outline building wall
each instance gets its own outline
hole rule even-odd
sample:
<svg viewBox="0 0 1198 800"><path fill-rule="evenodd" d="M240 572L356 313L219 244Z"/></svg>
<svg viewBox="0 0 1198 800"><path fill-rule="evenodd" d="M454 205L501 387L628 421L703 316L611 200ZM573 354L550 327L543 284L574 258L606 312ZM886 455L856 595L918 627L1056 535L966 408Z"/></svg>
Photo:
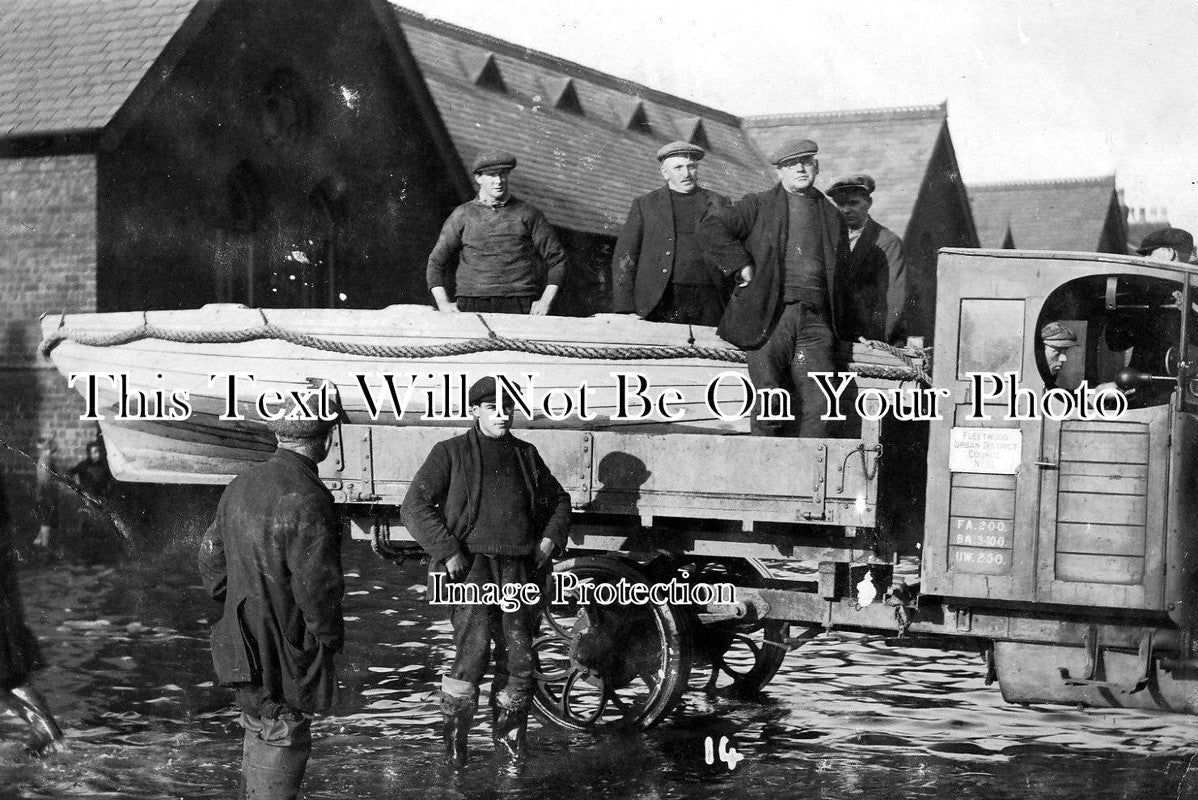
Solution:
<svg viewBox="0 0 1198 800"><path fill-rule="evenodd" d="M85 442L94 436L95 428L79 422L83 403L56 370L36 354L40 336L39 315L46 313L95 311L96 191L95 158L90 154L30 155L31 148L9 144L0 155L0 433L0 462L4 475L4 487L20 538L31 536L33 480L38 439L52 437L57 447L57 466L69 466L83 454Z"/></svg>
<svg viewBox="0 0 1198 800"><path fill-rule="evenodd" d="M379 308L396 302L425 302L424 265L443 220L460 199L369 4L363 2L236 0L221 5L117 145L99 155L99 307L105 311L196 307L212 301L246 302L258 306Z"/></svg>
<svg viewBox="0 0 1198 800"><path fill-rule="evenodd" d="M938 250L944 247L979 247L968 207L964 186L955 167L947 139L947 125L942 131L933 155L929 162L929 169L904 236L904 259L908 276L908 309L907 326L910 333L923 336L926 344L931 344L934 330L936 295L936 265Z"/></svg>

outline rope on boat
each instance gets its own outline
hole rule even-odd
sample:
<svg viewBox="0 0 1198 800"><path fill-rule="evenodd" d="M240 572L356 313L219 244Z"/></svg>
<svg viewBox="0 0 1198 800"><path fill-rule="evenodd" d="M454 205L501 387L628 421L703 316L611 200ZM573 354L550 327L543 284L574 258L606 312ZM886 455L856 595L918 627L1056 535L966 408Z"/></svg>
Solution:
<svg viewBox="0 0 1198 800"><path fill-rule="evenodd" d="M630 345L608 346L570 344L501 337L479 338L433 345L407 345L341 341L297 332L272 324L225 331L193 331L170 329L144 323L137 327L105 334L78 333L62 328L47 336L39 348L45 358L64 340L90 347L113 347L148 339L190 344L237 344L260 340L276 340L316 350L363 357L401 359L432 359L486 352L508 351L566 358L621 361L632 360L699 359L730 363L746 363L746 353L738 349L687 345ZM849 368L864 377L898 380L918 380L930 386L931 380L926 371L902 350L881 342L869 341L867 346L886 352L903 361L905 366L852 363Z"/></svg>
<svg viewBox="0 0 1198 800"><path fill-rule="evenodd" d="M870 348L884 352L900 360L905 364L905 368L894 366L852 364L852 369L867 377L880 378L888 378L896 380L907 380L916 379L930 388L933 384L928 370L931 366L931 348L923 348L918 351L922 363L917 363L908 350L890 345L884 342L873 340L864 340L863 344ZM875 373L866 374L865 368Z"/></svg>
<svg viewBox="0 0 1198 800"><path fill-rule="evenodd" d="M112 347L146 339L193 344L234 344L266 339L279 340L295 345L339 354L378 358L411 359L441 358L481 352L510 351L578 359L626 360L699 359L745 364L746 354L734 348L638 345L601 346L547 342L500 337L480 338L430 345L406 345L340 341L296 332L272 324L227 331L182 331L144 324L139 327L107 334L70 333L60 329L46 338L41 345L42 354L46 356L64 340L91 347Z"/></svg>

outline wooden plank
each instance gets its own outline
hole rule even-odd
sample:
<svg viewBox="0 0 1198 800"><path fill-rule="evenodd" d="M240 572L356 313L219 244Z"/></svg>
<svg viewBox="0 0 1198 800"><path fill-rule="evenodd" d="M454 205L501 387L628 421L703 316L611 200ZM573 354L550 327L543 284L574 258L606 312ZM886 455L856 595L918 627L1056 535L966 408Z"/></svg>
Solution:
<svg viewBox="0 0 1198 800"><path fill-rule="evenodd" d="M1080 420L1064 420L1061 425L1063 433L1069 433L1102 434L1106 433L1119 434L1147 434L1147 425L1137 422L1127 422L1095 420L1086 421Z"/></svg>
<svg viewBox="0 0 1198 800"><path fill-rule="evenodd" d="M1070 582L1133 585L1141 583L1144 577L1144 559L1139 557L1118 555L1099 555L1060 553L1056 557L1055 575L1057 580Z"/></svg>
<svg viewBox="0 0 1198 800"><path fill-rule="evenodd" d="M951 487L958 487L1015 491L1016 479L1014 475L972 473L951 473Z"/></svg>
<svg viewBox="0 0 1198 800"><path fill-rule="evenodd" d="M962 487L952 487L950 491L950 516L968 516L1001 519L1014 519L1015 492L1007 490L985 489Z"/></svg>
<svg viewBox="0 0 1198 800"><path fill-rule="evenodd" d="M1014 519L989 519L974 517L950 517L949 528L949 543L956 546L979 547L1002 549L1011 549L1013 545Z"/></svg>
<svg viewBox="0 0 1198 800"><path fill-rule="evenodd" d="M974 419L969 415L972 408L972 403L960 403L954 407L954 427L1008 428L1020 428L1019 420L1007 419L1007 407L1005 403L1000 404L988 403L984 404L982 410L990 419Z"/></svg>
<svg viewBox="0 0 1198 800"><path fill-rule="evenodd" d="M1059 523L1057 529L1056 549L1058 554L1122 555L1142 557L1145 553L1146 526L1138 526L1097 524Z"/></svg>
<svg viewBox="0 0 1198 800"><path fill-rule="evenodd" d="M1061 491L1074 492L1091 492L1128 495L1146 495L1148 490L1148 465L1115 464L1096 462L1074 462L1060 463L1059 472L1059 487Z"/></svg>
<svg viewBox="0 0 1198 800"><path fill-rule="evenodd" d="M1144 526L1146 522L1147 503L1145 497L1130 495L1117 495L1097 493L1068 493L1062 492L1058 494L1057 518L1059 523L1094 523L1118 525Z"/></svg>
<svg viewBox="0 0 1198 800"><path fill-rule="evenodd" d="M949 569L959 572L992 575L1005 575L1010 574L1013 560L1011 552L1004 549L965 547L950 545L949 550Z"/></svg>
<svg viewBox="0 0 1198 800"><path fill-rule="evenodd" d="M1147 464L1149 444L1147 426L1139 426L1140 431L1132 433L1089 433L1077 431L1061 431L1060 461L1083 461L1113 464Z"/></svg>

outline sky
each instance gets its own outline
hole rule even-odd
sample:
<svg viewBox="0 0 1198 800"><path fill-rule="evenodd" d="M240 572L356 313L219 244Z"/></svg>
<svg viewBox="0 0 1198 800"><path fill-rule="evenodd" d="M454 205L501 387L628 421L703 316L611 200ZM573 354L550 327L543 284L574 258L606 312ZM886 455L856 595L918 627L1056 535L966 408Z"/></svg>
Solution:
<svg viewBox="0 0 1198 800"><path fill-rule="evenodd" d="M583 64L735 114L750 115L948 103L949 125L965 183L1116 175L1129 206L1167 208L1171 224L1198 233L1198 1L1186 0L749 0L725 0L606 0L602 2L567 0L403 0L407 8Z"/></svg>

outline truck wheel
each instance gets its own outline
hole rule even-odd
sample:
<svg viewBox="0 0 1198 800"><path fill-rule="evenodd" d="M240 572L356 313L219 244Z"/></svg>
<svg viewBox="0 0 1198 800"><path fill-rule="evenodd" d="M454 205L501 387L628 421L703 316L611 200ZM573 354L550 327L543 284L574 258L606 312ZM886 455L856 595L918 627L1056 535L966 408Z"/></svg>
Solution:
<svg viewBox="0 0 1198 800"><path fill-rule="evenodd" d="M736 696L751 696L760 692L779 671L788 652L789 623L779 620L725 620L702 624L696 618L693 624L695 666L689 687L711 694L726 694ZM754 559L692 559L671 564L675 577L691 582L715 583L726 582L745 587L757 587L770 577L769 569Z"/></svg>
<svg viewBox="0 0 1198 800"><path fill-rule="evenodd" d="M579 591L566 594L564 603L556 604L551 590L541 633L534 643L534 712L544 721L567 729L584 729L602 726L652 727L671 712L687 687L691 663L691 644L684 613L668 605L603 603L604 597L581 597ZM595 584L647 584L649 579L632 565L613 557L599 556L569 559L555 566L555 572L569 572L580 580L589 579Z"/></svg>

